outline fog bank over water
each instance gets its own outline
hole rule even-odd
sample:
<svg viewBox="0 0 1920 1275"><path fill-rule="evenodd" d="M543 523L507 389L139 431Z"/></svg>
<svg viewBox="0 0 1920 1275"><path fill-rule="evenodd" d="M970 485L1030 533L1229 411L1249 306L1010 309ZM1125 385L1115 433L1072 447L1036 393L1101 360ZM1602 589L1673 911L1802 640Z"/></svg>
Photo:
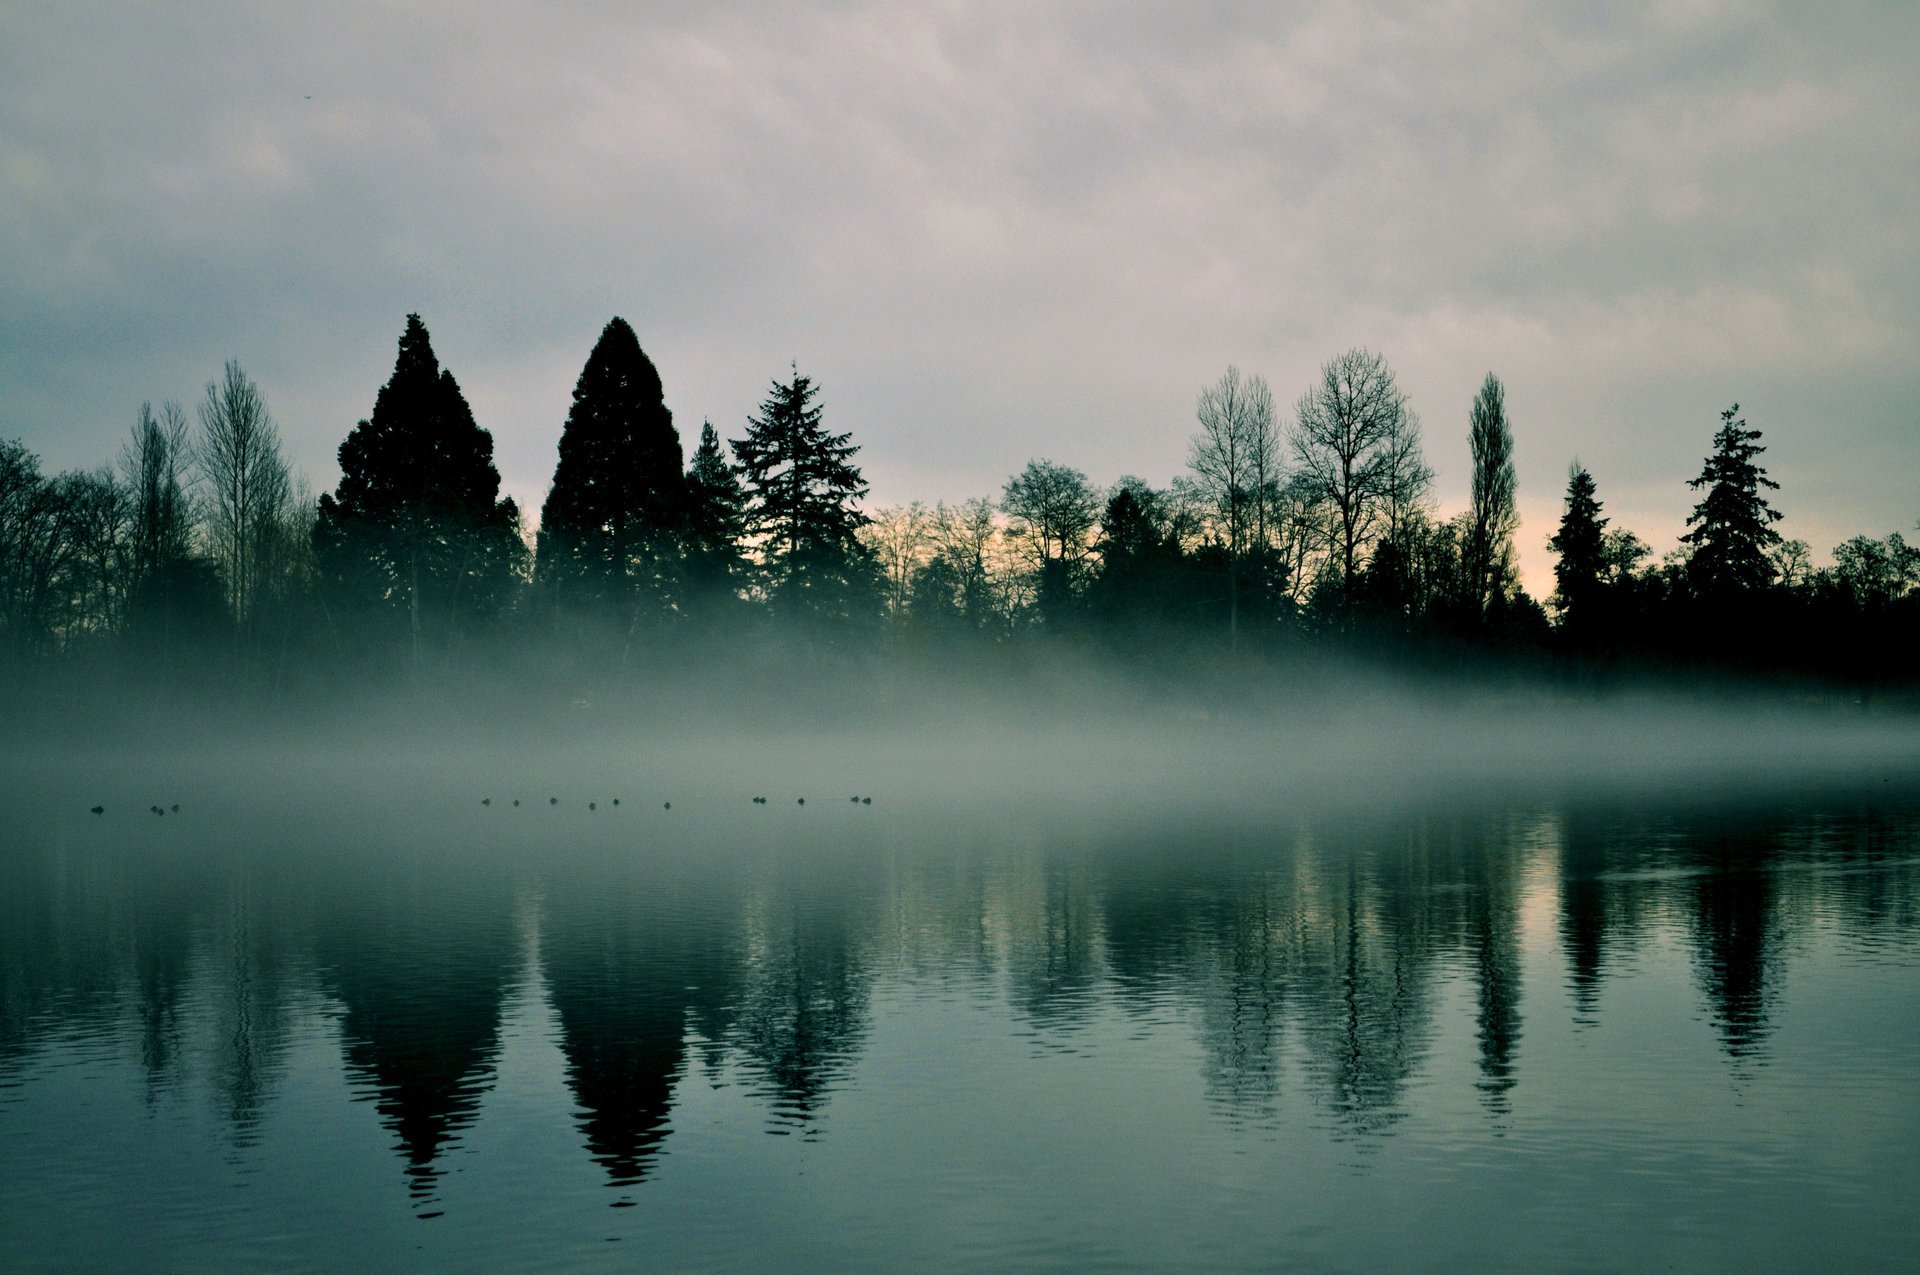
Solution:
<svg viewBox="0 0 1920 1275"><path fill-rule="evenodd" d="M1151 693L1146 684L1029 681L1012 689L942 684L872 688L839 683L789 687L778 699L655 695L647 706L579 699L499 710L469 698L396 696L345 710L198 724L160 712L113 722L15 727L0 738L0 753L28 791L81 813L100 803L114 816L176 802L281 811L396 806L414 812L474 808L550 812L684 819L769 806L815 809L869 797L883 808L1000 814L1045 808L1050 816L1164 810L1256 815L1291 806L1365 806L1446 796L1710 789L1722 797L1783 782L1902 782L1920 774L1920 721L1839 702L1735 701L1645 694L1602 700L1374 687L1331 681L1280 699Z"/></svg>

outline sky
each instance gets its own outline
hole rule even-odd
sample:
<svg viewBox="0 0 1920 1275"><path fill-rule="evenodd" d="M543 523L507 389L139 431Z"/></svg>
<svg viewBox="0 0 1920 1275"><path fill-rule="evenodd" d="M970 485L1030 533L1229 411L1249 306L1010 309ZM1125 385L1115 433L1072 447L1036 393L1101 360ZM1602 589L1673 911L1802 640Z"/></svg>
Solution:
<svg viewBox="0 0 1920 1275"><path fill-rule="evenodd" d="M822 3L812 5L439 2L303 5L0 0L0 427L59 470L112 460L144 400L196 402L227 359L238 359L264 390L291 459L318 491L337 482L336 448L390 373L406 314L418 311L495 445L504 486L531 514L545 497L575 377L607 319L625 316L656 364L688 452L704 419L737 438L773 380L794 365L820 383L828 424L857 442L874 504L990 497L1032 457L1162 484L1185 468L1197 392L1231 365L1268 380L1285 419L1324 359L1358 345L1383 354L1421 417L1441 513L1467 504L1467 409L1488 370L1505 381L1517 452L1523 578L1544 595L1569 462L1591 469L1608 514L1664 551L1681 531L1720 411L1734 402L1762 434L1784 533L1811 541L1817 562L1848 535L1913 531L1920 507L1920 3L1683 1L1546 5L1509 0L1366 4Z"/></svg>

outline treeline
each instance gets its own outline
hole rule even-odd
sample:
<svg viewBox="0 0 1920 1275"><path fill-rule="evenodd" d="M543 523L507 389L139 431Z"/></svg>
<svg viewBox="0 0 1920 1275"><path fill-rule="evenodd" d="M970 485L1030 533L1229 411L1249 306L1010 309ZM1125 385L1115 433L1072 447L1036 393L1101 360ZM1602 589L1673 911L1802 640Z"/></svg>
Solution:
<svg viewBox="0 0 1920 1275"><path fill-rule="evenodd" d="M578 378L536 535L500 487L491 444L417 316L409 316L392 376L339 448L340 484L315 500L287 464L263 393L234 362L209 386L196 410L143 404L116 465L48 477L20 442L0 442L0 649L23 682L50 667L122 669L261 692L393 673L466 675L485 661L570 678L639 678L675 655L770 648L943 660L1037 645L1166 663L1205 650L1260 658L1325 648L1440 668L1470 657L1595 676L1619 667L1716 665L1749 673L1783 671L1863 689L1911 681L1920 640L1920 551L1897 534L1849 539L1817 570L1805 543L1780 537L1757 430L1728 409L1692 488L1699 494L1678 549L1655 562L1645 541L1607 518L1595 477L1575 462L1555 536L1555 593L1542 604L1517 579L1514 439L1501 382L1490 373L1467 411L1471 504L1450 519L1436 510L1419 419L1381 356L1353 349L1327 362L1283 422L1266 382L1233 369L1200 393L1186 472L1161 488L1129 476L1104 489L1069 465L1033 459L993 499L866 510L856 444L827 428L817 386L794 367L732 440L704 422L689 462L653 365L623 319L607 324Z"/></svg>

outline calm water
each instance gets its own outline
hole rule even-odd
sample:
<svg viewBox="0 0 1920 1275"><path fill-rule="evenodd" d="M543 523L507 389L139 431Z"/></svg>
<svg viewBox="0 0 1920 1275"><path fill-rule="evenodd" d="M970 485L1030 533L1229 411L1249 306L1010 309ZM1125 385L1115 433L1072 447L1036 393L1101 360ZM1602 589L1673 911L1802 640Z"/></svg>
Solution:
<svg viewBox="0 0 1920 1275"><path fill-rule="evenodd" d="M156 818L129 786L99 818L64 796L10 808L0 824L0 1267L41 1268L1117 1267L1911 1268L1920 1240L1920 796L1908 777L1722 796L1531 795L1233 817L959 809L786 794L694 793L667 811L644 792L589 813L585 791L482 808L471 791L289 802L206 798Z"/></svg>

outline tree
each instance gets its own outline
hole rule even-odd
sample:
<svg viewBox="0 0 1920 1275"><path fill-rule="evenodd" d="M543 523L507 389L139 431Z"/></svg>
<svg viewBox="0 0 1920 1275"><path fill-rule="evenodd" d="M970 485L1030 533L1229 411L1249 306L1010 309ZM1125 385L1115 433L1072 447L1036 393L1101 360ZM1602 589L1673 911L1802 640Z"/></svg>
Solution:
<svg viewBox="0 0 1920 1275"><path fill-rule="evenodd" d="M191 461L186 414L176 402L165 402L157 418L150 404L144 402L121 455L122 480L131 498L131 592L137 597L147 595L174 565L190 556L194 521L184 484Z"/></svg>
<svg viewBox="0 0 1920 1275"><path fill-rule="evenodd" d="M1920 587L1920 546L1909 546L1900 533L1895 532L1883 540L1858 535L1836 547L1831 574L1834 582L1860 611L1883 610Z"/></svg>
<svg viewBox="0 0 1920 1275"><path fill-rule="evenodd" d="M1307 491L1315 499L1325 501L1334 515L1340 597L1343 608L1351 605L1358 570L1383 508L1387 480L1389 442L1405 425L1407 403L1383 357L1363 349L1352 349L1324 363L1317 381L1299 400L1290 441L1296 466Z"/></svg>
<svg viewBox="0 0 1920 1275"><path fill-rule="evenodd" d="M1609 574L1606 535L1609 520L1602 515L1593 476L1576 461L1570 468L1564 513L1558 531L1549 541L1548 548L1559 556L1555 568L1556 593L1553 600L1564 630L1574 634L1588 628Z"/></svg>
<svg viewBox="0 0 1920 1275"><path fill-rule="evenodd" d="M72 551L66 511L54 484L41 475L38 458L17 440L0 440L0 640L14 658L5 662L8 667L24 670L30 658L50 651L59 635L59 582Z"/></svg>
<svg viewBox="0 0 1920 1275"><path fill-rule="evenodd" d="M1755 460L1765 449L1759 445L1760 431L1747 428L1736 403L1721 414L1721 425L1713 440L1714 450L1689 486L1706 492L1686 521L1691 530L1679 538L1692 549L1686 572L1689 585L1702 598L1724 600L1765 588L1776 578L1776 568L1768 552L1781 540L1772 525L1783 517L1767 503L1762 489L1779 489Z"/></svg>
<svg viewBox="0 0 1920 1275"><path fill-rule="evenodd" d="M1489 371L1470 409L1471 496L1472 528L1467 548L1471 612L1483 617L1507 597L1515 584L1514 538L1518 525L1512 436L1504 407L1504 387Z"/></svg>
<svg viewBox="0 0 1920 1275"><path fill-rule="evenodd" d="M1083 472L1042 459L1030 461L1021 473L1009 479L1003 490L1003 507L1016 536L1027 544L1036 573L1037 606L1043 622L1059 623L1064 618L1072 600L1075 574L1087 554L1089 537L1100 511L1100 497Z"/></svg>
<svg viewBox="0 0 1920 1275"><path fill-rule="evenodd" d="M834 624L865 616L875 598L875 565L857 533L867 520L853 504L869 490L851 458L859 451L846 434L832 434L822 426L822 408L814 402L819 389L795 367L790 382L775 381L758 414L749 420L746 436L732 443L748 498L747 517L750 532L759 538L768 596L775 614Z"/></svg>
<svg viewBox="0 0 1920 1275"><path fill-rule="evenodd" d="M930 531L937 559L944 560L962 622L970 630L979 631L1010 610L999 597L1001 580L995 570L1003 540L991 502L976 497L951 508L943 503L936 504Z"/></svg>
<svg viewBox="0 0 1920 1275"><path fill-rule="evenodd" d="M1202 390L1195 410L1200 429L1190 442L1189 465L1208 504L1225 550L1228 572L1229 646L1238 650L1241 568L1251 545L1265 543L1270 487L1278 486L1275 459L1277 448L1272 395L1264 380L1256 375L1243 381L1237 368L1230 366L1218 382Z"/></svg>
<svg viewBox="0 0 1920 1275"><path fill-rule="evenodd" d="M280 455L278 435L261 392L236 361L228 361L220 380L209 383L199 413L202 434L194 453L205 481L208 501L207 529L215 561L221 569L232 617L243 635L250 633L258 621L259 600L268 564L266 557L276 539L291 492L289 473Z"/></svg>
<svg viewBox="0 0 1920 1275"><path fill-rule="evenodd" d="M1170 620L1186 598L1180 596L1183 556L1161 496L1140 479L1130 476L1121 478L1112 491L1101 519L1100 535L1094 547L1101 563L1089 589L1089 610L1108 625L1136 625L1145 620Z"/></svg>
<svg viewBox="0 0 1920 1275"><path fill-rule="evenodd" d="M555 601L581 609L606 608L621 617L630 633L645 610L663 614L675 601L686 496L680 440L664 401L661 380L626 320L616 316L604 327L577 380L569 413L559 441L559 455L552 486L542 509L536 557L536 579Z"/></svg>
<svg viewBox="0 0 1920 1275"><path fill-rule="evenodd" d="M896 623L906 618L913 588L914 576L926 559L930 549L928 512L919 501L903 506L887 506L875 510L861 533L863 540L874 553L886 583L886 605L890 619Z"/></svg>
<svg viewBox="0 0 1920 1275"><path fill-rule="evenodd" d="M341 482L335 493L321 496L313 537L317 560L333 593L345 603L404 619L415 664L429 636L450 638L464 627L498 611L525 558L515 502L499 498L491 435L478 426L453 376L440 367L418 314L408 316L392 377L379 391L371 417L357 424L340 447Z"/></svg>
<svg viewBox="0 0 1920 1275"><path fill-rule="evenodd" d="M693 607L712 609L736 598L745 566L741 545L746 534L746 497L711 422L703 422L700 440L686 474L686 518L683 543L687 591Z"/></svg>

